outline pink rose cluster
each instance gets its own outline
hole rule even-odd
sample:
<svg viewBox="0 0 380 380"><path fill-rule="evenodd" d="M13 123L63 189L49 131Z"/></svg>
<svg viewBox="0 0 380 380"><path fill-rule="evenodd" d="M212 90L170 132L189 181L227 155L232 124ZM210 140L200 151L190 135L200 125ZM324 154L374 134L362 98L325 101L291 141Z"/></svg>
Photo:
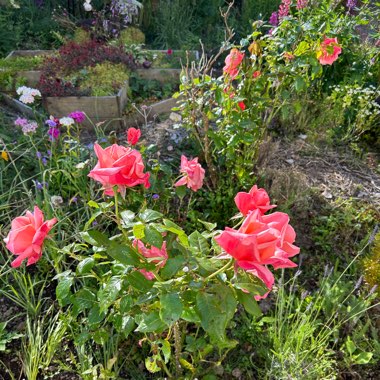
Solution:
<svg viewBox="0 0 380 380"><path fill-rule="evenodd" d="M182 155L181 160L180 172L183 173L183 177L173 185L176 186L182 186L186 185L189 188L195 192L200 189L203 185L205 175L205 171L198 162L198 156L192 160L188 160L186 156Z"/></svg>
<svg viewBox="0 0 380 380"><path fill-rule="evenodd" d="M239 267L263 281L269 291L263 296L255 295L256 300L265 298L274 285L274 277L272 272L268 269L268 265L272 265L274 269L296 267L296 264L289 259L298 254L300 249L294 245L296 235L294 230L289 223L289 217L286 213L280 212L275 212L268 215L263 215L269 210L277 206L270 204L270 200L266 191L255 186L247 193L239 192L235 198L235 202L238 208L245 218L240 228L236 229L226 227L222 233L215 237L216 242L222 247L225 252L218 258L234 258L236 267Z"/></svg>

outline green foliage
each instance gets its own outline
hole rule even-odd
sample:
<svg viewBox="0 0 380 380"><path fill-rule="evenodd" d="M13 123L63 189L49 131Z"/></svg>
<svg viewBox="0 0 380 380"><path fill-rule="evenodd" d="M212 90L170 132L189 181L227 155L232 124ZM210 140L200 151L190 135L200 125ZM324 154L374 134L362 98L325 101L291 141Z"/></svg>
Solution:
<svg viewBox="0 0 380 380"><path fill-rule="evenodd" d="M120 43L123 45L140 44L144 44L145 42L145 36L143 32L139 29L136 27L131 26L121 31L119 38Z"/></svg>
<svg viewBox="0 0 380 380"><path fill-rule="evenodd" d="M131 100L134 102L142 102L146 100L166 99L170 97L173 92L178 88L178 85L173 81L162 82L157 80L150 80L141 78L136 74L132 73L130 77L129 86L131 93Z"/></svg>
<svg viewBox="0 0 380 380"><path fill-rule="evenodd" d="M127 84L129 77L129 71L121 64L113 64L109 62L104 62L91 67L89 67L81 71L79 75L80 87L84 89L91 89L91 96L102 96L115 95L126 82Z"/></svg>
<svg viewBox="0 0 380 380"><path fill-rule="evenodd" d="M323 252L329 253L333 252L337 244L340 246L341 258L347 255L347 257L355 253L363 242L365 237L371 233L379 217L378 211L364 202L357 202L350 199L348 200L337 200L334 208L328 207L320 212L320 214L313 222L313 239L317 247L320 247ZM358 245L352 245L352 241L356 241Z"/></svg>
<svg viewBox="0 0 380 380"><path fill-rule="evenodd" d="M0 59L0 88L7 91L12 91L19 86L26 84L26 80L22 78L22 74L20 77L20 72L25 71L38 69L42 62L43 58L39 56L31 57L26 56L24 57L16 57L8 59Z"/></svg>
<svg viewBox="0 0 380 380"><path fill-rule="evenodd" d="M8 322L0 322L0 352L2 352L6 351L6 348L7 344L11 342L11 341L19 338L23 335L15 332L7 332L6 329Z"/></svg>
<svg viewBox="0 0 380 380"><path fill-rule="evenodd" d="M357 84L342 86L335 86L328 100L332 106L332 113L337 127L330 131L333 136L343 141L356 142L362 141L373 148L380 147L380 107L379 103L380 95L380 90L372 85L364 86Z"/></svg>
<svg viewBox="0 0 380 380"><path fill-rule="evenodd" d="M17 2L20 7L16 8L2 5L0 9L0 34L2 37L0 48L0 57L8 54L11 50L20 49L50 49L56 42L53 32L59 30L59 26L52 18L51 14L55 5L51 2L45 2L43 7L38 7L35 2L27 0L21 0Z"/></svg>
<svg viewBox="0 0 380 380"><path fill-rule="evenodd" d="M76 28L74 32L73 41L74 41L79 44L85 43L85 42L90 40L91 38L91 37L90 33L82 28Z"/></svg>
<svg viewBox="0 0 380 380"><path fill-rule="evenodd" d="M275 315L271 316L264 316L258 324L264 329L260 332L266 334L271 344L271 350L266 346L258 347L257 352L265 364L261 367L254 365L263 378L275 378L330 379L336 378L338 371L334 348L338 346L345 345L344 353L349 365L370 363L377 360L371 353L376 352L379 356L380 350L373 351L377 341L365 338L365 334L369 329L371 323L365 312L371 308L373 296L366 298L356 292L360 285L355 285L344 272L340 274L332 274L327 267L324 276L320 279L319 288L316 292L303 291L301 295L296 290L297 275L286 283L280 285L277 297Z"/></svg>

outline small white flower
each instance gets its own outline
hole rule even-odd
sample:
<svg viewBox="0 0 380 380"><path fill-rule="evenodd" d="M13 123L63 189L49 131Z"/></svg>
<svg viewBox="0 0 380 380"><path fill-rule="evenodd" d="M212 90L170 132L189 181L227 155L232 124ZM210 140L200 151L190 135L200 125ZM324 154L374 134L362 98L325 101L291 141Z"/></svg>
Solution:
<svg viewBox="0 0 380 380"><path fill-rule="evenodd" d="M89 160L86 160L86 161L79 163L75 166L77 169L83 169L89 162Z"/></svg>
<svg viewBox="0 0 380 380"><path fill-rule="evenodd" d="M90 2L92 1L90 0L85 0L84 4L83 2L83 6L85 10L85 11L90 12L88 11L92 11L92 6Z"/></svg>
<svg viewBox="0 0 380 380"><path fill-rule="evenodd" d="M22 87L18 87L16 91L18 95L19 95L23 94L27 89L28 91L28 87L24 86L20 86Z"/></svg>
<svg viewBox="0 0 380 380"><path fill-rule="evenodd" d="M69 117L64 117L60 119L59 120L60 124L65 126L68 127L74 124L75 122L73 118Z"/></svg>
<svg viewBox="0 0 380 380"><path fill-rule="evenodd" d="M54 208L56 208L60 206L63 202L63 198L60 196L55 196L55 195L51 197L51 203Z"/></svg>
<svg viewBox="0 0 380 380"><path fill-rule="evenodd" d="M22 103L26 104L30 104L34 103L34 99L35 100L33 96L29 94L22 94L19 99Z"/></svg>

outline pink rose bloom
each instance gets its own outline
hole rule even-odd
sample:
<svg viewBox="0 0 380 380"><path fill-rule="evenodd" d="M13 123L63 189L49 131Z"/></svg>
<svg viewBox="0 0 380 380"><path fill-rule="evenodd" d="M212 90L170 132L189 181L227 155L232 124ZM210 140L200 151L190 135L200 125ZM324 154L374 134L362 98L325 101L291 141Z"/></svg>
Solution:
<svg viewBox="0 0 380 380"><path fill-rule="evenodd" d="M239 192L235 197L235 203L240 212L245 216L251 211L259 210L262 215L269 210L276 207L276 205L270 205L270 199L267 193L264 189L260 188L260 190L255 184L249 192Z"/></svg>
<svg viewBox="0 0 380 380"><path fill-rule="evenodd" d="M198 162L198 158L193 158L195 159L189 161L183 154L181 157L181 163L180 172L184 174L182 178L173 185L176 186L181 186L188 185L186 186L194 191L199 190L202 186L205 175L205 171Z"/></svg>
<svg viewBox="0 0 380 380"><path fill-rule="evenodd" d="M133 146L136 145L139 140L141 136L141 130L139 129L133 128L129 128L127 132L127 140L129 144Z"/></svg>
<svg viewBox="0 0 380 380"><path fill-rule="evenodd" d="M320 45L320 47L318 53L317 52L317 57L321 65L331 65L338 59L338 55L342 53L342 49L338 43L338 42L337 38L326 38Z"/></svg>
<svg viewBox="0 0 380 380"><path fill-rule="evenodd" d="M166 242L163 242L161 249L157 248L158 247L153 246L149 249L145 247L144 243L140 240L135 239L132 246L137 247L138 252L142 254L145 258L150 259L149 262L157 264L156 266L161 268L165 266L168 256L166 249ZM153 272L147 271L145 269L141 269L140 272L149 280L153 280L155 277Z"/></svg>
<svg viewBox="0 0 380 380"><path fill-rule="evenodd" d="M297 267L289 258L299 253L299 248L293 245L295 238L295 233L293 229L289 224L289 218L287 214L277 212L267 216L261 216L260 211L256 210L249 213L239 230L226 227L224 231L215 238L216 242L226 251L227 255L220 256L220 258L227 258L231 255L236 261L236 265L262 280L270 292L274 283L274 276L266 265L271 265L276 269L280 268ZM269 292L262 296L256 294L255 299L265 298Z"/></svg>
<svg viewBox="0 0 380 380"><path fill-rule="evenodd" d="M88 176L99 182L103 185L106 195L114 196L113 187L118 185L118 188L123 197L125 197L125 192L127 187L133 187L142 183L146 189L150 187L149 178L151 173L144 173L144 165L141 154L137 151L128 147L125 147L115 144L104 149L100 145L95 144L94 148L98 161L95 167L89 172Z"/></svg>
<svg viewBox="0 0 380 380"><path fill-rule="evenodd" d="M27 260L27 266L35 263L42 257L42 245L47 235L58 219L54 218L44 222L44 216L41 210L36 205L34 208L34 213L27 211L25 216L16 217L11 224L11 229L8 235L4 240L6 246L13 254L19 256L10 265L15 268L20 266L23 260Z"/></svg>
<svg viewBox="0 0 380 380"><path fill-rule="evenodd" d="M225 60L225 65L223 69L223 72L228 75L229 75L231 79L233 79L237 76L239 71L239 67L244 57L244 53L241 53L238 49L234 48L233 47L228 55Z"/></svg>

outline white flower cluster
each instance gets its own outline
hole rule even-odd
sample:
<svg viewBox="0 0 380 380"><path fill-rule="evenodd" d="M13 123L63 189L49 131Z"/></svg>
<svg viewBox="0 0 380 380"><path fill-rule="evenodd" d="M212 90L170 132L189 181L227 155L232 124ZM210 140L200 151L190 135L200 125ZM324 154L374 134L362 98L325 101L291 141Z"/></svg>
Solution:
<svg viewBox="0 0 380 380"><path fill-rule="evenodd" d="M36 96L41 97L41 94L39 90L31 88L24 86L20 86L22 87L17 88L16 93L21 96L20 97L19 99L22 103L26 104L30 104L34 103L35 99Z"/></svg>

